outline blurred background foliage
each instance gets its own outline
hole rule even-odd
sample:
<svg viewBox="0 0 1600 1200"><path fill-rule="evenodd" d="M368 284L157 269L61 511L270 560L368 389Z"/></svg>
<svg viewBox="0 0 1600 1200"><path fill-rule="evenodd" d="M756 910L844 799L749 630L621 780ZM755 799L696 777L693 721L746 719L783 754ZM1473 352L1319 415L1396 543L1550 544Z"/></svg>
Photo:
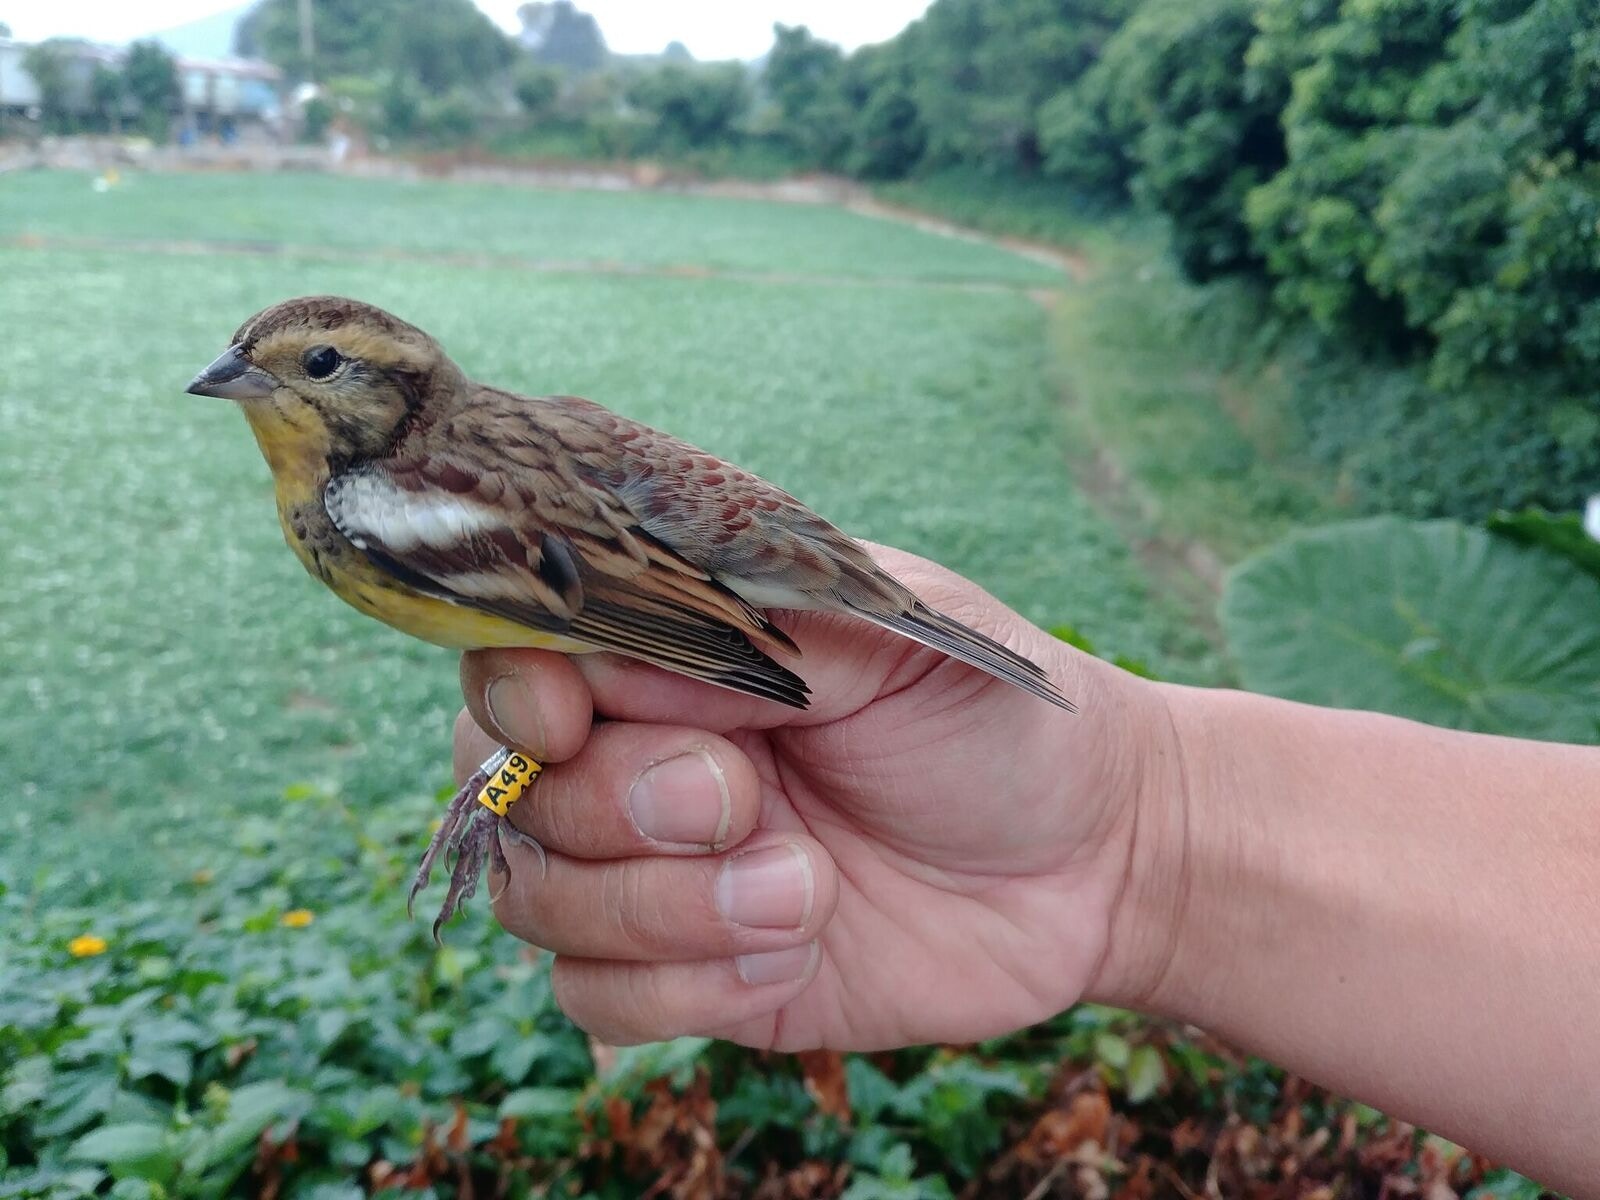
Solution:
<svg viewBox="0 0 1600 1200"><path fill-rule="evenodd" d="M1357 510L1479 518L1503 504L1572 507L1600 469L1600 425L1591 394L1600 351L1600 25L1588 0L1384 0L1356 5L1326 0L940 0L895 39L847 54L801 27L781 26L761 63L695 63L681 47L661 56L612 56L594 19L567 1L524 5L522 37L508 40L467 0L321 0L316 69L337 106L378 138L436 146L473 141L496 153L551 158L657 158L705 171L763 176L818 169L878 181L929 180L952 172L1041 185L1065 213L1121 207L1160 215L1185 276L1257 292L1261 319L1297 366L1291 402L1307 454L1339 473ZM302 75L294 0L263 0L239 26L239 45ZM1369 437L1393 426L1425 431L1430 453L1419 454L1415 437Z"/></svg>

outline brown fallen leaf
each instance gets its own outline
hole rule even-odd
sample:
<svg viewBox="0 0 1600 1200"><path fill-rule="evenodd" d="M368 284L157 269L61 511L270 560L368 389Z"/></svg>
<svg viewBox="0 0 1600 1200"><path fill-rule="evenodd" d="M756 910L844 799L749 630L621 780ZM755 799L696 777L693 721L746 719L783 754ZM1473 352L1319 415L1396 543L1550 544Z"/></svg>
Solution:
<svg viewBox="0 0 1600 1200"><path fill-rule="evenodd" d="M843 1055L836 1051L816 1050L798 1053L804 1087L820 1112L848 1123L852 1115Z"/></svg>

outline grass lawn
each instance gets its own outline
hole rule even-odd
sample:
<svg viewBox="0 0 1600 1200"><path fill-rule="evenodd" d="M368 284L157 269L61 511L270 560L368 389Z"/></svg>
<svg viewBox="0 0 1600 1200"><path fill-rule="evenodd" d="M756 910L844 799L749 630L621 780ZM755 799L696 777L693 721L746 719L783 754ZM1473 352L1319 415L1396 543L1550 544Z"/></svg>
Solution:
<svg viewBox="0 0 1600 1200"><path fill-rule="evenodd" d="M481 269L413 262L46 248L0 249L0 325L13 334L0 390L0 495L13 531L0 546L0 638L10 668L0 678L0 774L13 785L0 815L0 877L22 890L141 894L157 879L211 866L242 838L280 838L279 797L303 781L343 793L357 808L430 791L444 781L450 717L458 703L453 657L369 622L323 593L280 544L265 467L233 406L186 396L181 387L250 312L289 294L347 292L392 308L435 333L473 375L519 390L580 392L702 443L776 480L858 535L903 546L967 572L1038 622L1071 621L1104 647L1135 655L1174 675L1203 678L1213 669L1207 647L1151 594L1119 541L1074 493L1062 460L1057 400L1047 380L1044 313L1021 293ZM791 271L803 247L860 275L1033 279L1043 268L997 251L830 210L659 197L556 193L265 176L134 176L125 189L95 195L81 176L32 174L0 186L0 210L27 228L77 236L287 236L312 248L337 237L445 250L473 249L476 227L523 238L524 253L671 262L731 245L743 270ZM65 773L81 779L71 806L58 802Z"/></svg>

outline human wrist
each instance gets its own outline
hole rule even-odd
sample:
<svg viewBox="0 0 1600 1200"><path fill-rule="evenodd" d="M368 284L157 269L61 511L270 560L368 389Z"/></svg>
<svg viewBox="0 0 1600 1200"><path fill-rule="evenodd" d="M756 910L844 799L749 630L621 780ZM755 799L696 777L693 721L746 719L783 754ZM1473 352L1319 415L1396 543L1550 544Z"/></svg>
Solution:
<svg viewBox="0 0 1600 1200"><path fill-rule="evenodd" d="M1186 711L1187 689L1136 679L1128 708L1136 715L1129 728L1134 731L1136 768L1131 774L1125 797L1124 834L1115 850L1121 856L1120 879L1109 916L1106 948L1084 994L1088 1001L1144 1011L1157 1011L1169 985L1193 880L1191 792L1184 727L1192 719Z"/></svg>
<svg viewBox="0 0 1600 1200"><path fill-rule="evenodd" d="M1465 734L1368 712L1322 709L1240 692L1156 686L1171 721L1172 764L1154 755L1139 800L1122 896L1112 912L1110 948L1087 996L1195 1025L1315 1082L1457 1141L1575 1194L1593 1178L1595 1019L1569 997L1593 993L1597 972L1593 935L1600 855L1591 832L1597 762L1593 749Z"/></svg>
<svg viewBox="0 0 1600 1200"><path fill-rule="evenodd" d="M1234 1010L1270 1001L1267 978L1285 964L1260 958L1283 937L1303 941L1351 901L1351 891L1371 893L1369 863L1348 861L1335 870L1317 861L1317 845L1335 841L1340 833L1315 821L1319 808L1295 781L1313 749L1302 718L1313 710L1240 691L1150 684L1167 722L1167 735L1152 747L1138 796L1138 811L1121 901L1113 915L1111 963L1120 964L1095 991L1103 1002L1204 1026L1225 1025ZM1323 723L1372 720L1371 714L1323 714Z"/></svg>

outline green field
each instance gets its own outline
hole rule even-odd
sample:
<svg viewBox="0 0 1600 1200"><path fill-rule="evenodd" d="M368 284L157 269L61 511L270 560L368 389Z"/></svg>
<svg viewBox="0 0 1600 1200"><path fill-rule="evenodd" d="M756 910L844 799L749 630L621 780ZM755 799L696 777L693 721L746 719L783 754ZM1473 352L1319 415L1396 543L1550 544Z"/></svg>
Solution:
<svg viewBox="0 0 1600 1200"><path fill-rule="evenodd" d="M333 290L384 304L431 330L475 376L521 390L579 392L697 441L776 480L857 534L919 551L972 575L1037 622L1072 622L1100 643L1182 676L1208 672L1208 651L1148 589L1125 549L1075 494L1063 462L1057 400L1047 376L1044 312L1022 292L805 281L792 275L803 264L871 279L916 277L1038 283L1042 267L997 250L827 209L665 197L375 184L319 177L135 176L109 194L94 194L82 176L31 174L0 184L0 217L12 228L83 240L148 234L148 246L0 248L0 320L12 348L0 385L0 494L10 531L0 546L0 575L13 582L0 602L0 769L16 801L0 810L0 869L13 888L142 894L155 879L215 865L251 815L273 816L285 787L311 781L364 806L430 791L444 781L450 719L457 704L454 658L360 618L307 579L279 541L265 468L232 406L185 395L181 387L250 312L288 295ZM532 257L740 265L741 280L475 268L381 256L377 251L477 251L480 226ZM208 254L161 240L261 236L291 240L273 257ZM339 232L375 248L371 259L318 259Z"/></svg>
<svg viewBox="0 0 1600 1200"><path fill-rule="evenodd" d="M458 255L518 260L549 266L668 268L887 280L896 279L1048 286L1060 280L1047 266L964 239L935 239L899 224L863 218L827 205L784 205L668 194L576 193L441 182L359 181L328 175L233 175L131 176L109 193L92 192L88 176L65 172L9 176L0 190L0 233L24 237L102 237L139 240L202 240L256 248L296 247L392 254Z"/></svg>

